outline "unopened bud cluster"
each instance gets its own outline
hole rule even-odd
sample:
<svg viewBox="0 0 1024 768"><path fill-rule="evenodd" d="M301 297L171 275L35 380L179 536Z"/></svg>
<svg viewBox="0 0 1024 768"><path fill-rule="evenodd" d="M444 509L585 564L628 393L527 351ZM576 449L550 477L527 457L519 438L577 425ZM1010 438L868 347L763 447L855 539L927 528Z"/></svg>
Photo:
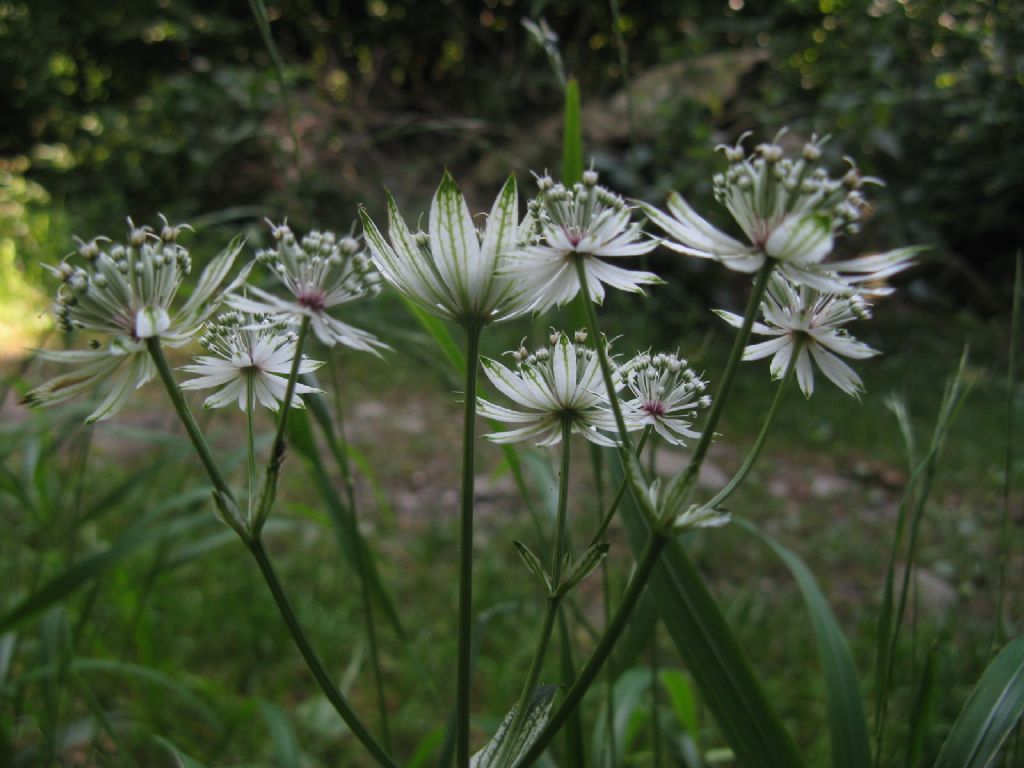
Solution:
<svg viewBox="0 0 1024 768"><path fill-rule="evenodd" d="M113 243L104 237L78 242L77 254L85 264L72 266L67 260L51 270L62 280L57 296L54 310L60 327L64 330L85 329L110 334L128 336L134 340L160 334L169 324L168 309L183 279L191 270L192 262L188 251L175 241L185 225L171 226L165 221L158 235L148 226L138 227L129 219L125 243Z"/></svg>
<svg viewBox="0 0 1024 768"><path fill-rule="evenodd" d="M670 353L651 354L647 352L639 354L623 365L621 371L627 385L637 398L641 409L654 416L665 415L670 397L675 406L685 403L695 403L697 407L706 408L711 405L711 397L705 394L708 385L688 364L687 360Z"/></svg>
<svg viewBox="0 0 1024 768"><path fill-rule="evenodd" d="M855 233L868 206L860 190L868 182L881 183L876 179L863 177L849 158L850 168L840 179L832 178L828 170L820 162L824 140L811 139L797 156L788 156L779 142L781 133L773 142L758 144L749 156L744 148L743 136L735 146L719 146L729 163L727 171L714 175L713 187L716 200L728 208L755 245L763 246L774 229L790 214L821 214L828 218L832 233Z"/></svg>
<svg viewBox="0 0 1024 768"><path fill-rule="evenodd" d="M536 222L541 225L553 225L561 229L565 237L573 247L584 245L588 235L594 239L601 229L613 220L629 221L630 209L622 197L599 185L597 172L588 169L583 175L583 181L568 187L561 183L556 183L547 175L537 179L539 194L529 202L529 211ZM640 227L635 225L635 236L640 234Z"/></svg>
<svg viewBox="0 0 1024 768"><path fill-rule="evenodd" d="M379 276L360 241L350 236L338 236L331 232L313 230L298 240L286 223L271 225L271 232L277 247L258 251L256 259L271 270L302 304L318 309L362 296L372 296L380 291Z"/></svg>

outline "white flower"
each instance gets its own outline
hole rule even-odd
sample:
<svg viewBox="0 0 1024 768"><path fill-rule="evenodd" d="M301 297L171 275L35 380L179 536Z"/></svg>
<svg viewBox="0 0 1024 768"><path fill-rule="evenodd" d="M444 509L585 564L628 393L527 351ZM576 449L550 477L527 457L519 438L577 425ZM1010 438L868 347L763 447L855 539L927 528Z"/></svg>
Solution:
<svg viewBox="0 0 1024 768"><path fill-rule="evenodd" d="M82 367L62 375L29 392L24 401L31 405L51 405L109 383L109 394L87 419L89 423L110 417L123 406L131 392L151 379L155 371L146 349L145 340L158 337L163 345L179 348L190 341L223 300L223 295L245 280L248 266L227 285L223 286L243 242L237 238L207 266L187 301L176 311L171 306L184 277L191 272L191 255L176 239L185 226L170 226L165 219L158 235L148 227L135 227L130 218L127 243L107 246L107 237L79 243L78 254L85 262L83 267L65 261L50 270L62 279L54 309L60 327L67 332L78 329L110 336L109 341L92 340L90 351L38 351L41 358Z"/></svg>
<svg viewBox="0 0 1024 768"><path fill-rule="evenodd" d="M515 371L490 358L482 358L483 370L494 386L521 409L516 410L497 405L484 399L478 400L478 413L484 417L507 423L524 425L519 428L487 435L493 442L508 443L535 438L538 445L552 445L560 443L564 419L569 419L572 431L599 445L615 447L616 441L598 430L615 430L615 421L609 409L608 394L603 382L598 358L594 350L572 342L563 332L553 332L550 346L542 348L531 354L524 347L512 354L518 362ZM616 370L613 375L613 385L617 392L621 387L621 378ZM585 334L578 333L577 342L585 341Z"/></svg>
<svg viewBox="0 0 1024 768"><path fill-rule="evenodd" d="M909 267L918 249L904 248L849 260L826 262L839 235L859 231L859 221L868 207L861 189L867 183L881 183L878 179L862 177L852 162L849 170L839 179L833 179L820 163L821 143L814 139L803 147L800 157L788 157L777 143L757 145L752 156L747 156L742 146L743 136L735 147L722 147L730 165L725 173L714 176L714 193L717 201L726 207L748 240L746 244L722 232L703 218L675 191L668 198L668 215L647 204L640 204L649 218L669 235L664 245L683 254L720 261L731 270L754 272L770 257L791 281L828 292L879 295L891 293L890 288L870 285Z"/></svg>
<svg viewBox="0 0 1024 768"><path fill-rule="evenodd" d="M375 265L386 280L407 297L430 313L462 324L481 325L500 322L523 314L531 308L532 299L524 296L520 285L499 275L500 270L520 238L517 185L514 176L507 180L494 203L482 232L477 232L462 193L451 175L446 170L433 199L429 215L429 233L412 232L406 224L392 196L388 195L388 242L364 209L360 211L366 237Z"/></svg>
<svg viewBox="0 0 1024 768"><path fill-rule="evenodd" d="M624 403L624 407L639 424L653 427L658 434L671 444L683 445L683 438L699 438L700 434L690 429L695 409L710 407L711 399L705 392L708 386L684 360L675 355L660 353L653 355L645 351L621 366L621 374L634 398Z"/></svg>
<svg viewBox="0 0 1024 768"><path fill-rule="evenodd" d="M243 312L268 315L296 324L308 317L313 332L321 342L328 346L339 344L358 350L372 352L387 346L371 334L340 321L327 313L330 309L376 293L379 289L379 279L359 241L352 237L338 237L332 232L311 231L298 242L286 223L270 227L277 244L275 249L259 251L256 260L265 265L291 295L292 299L284 299L252 285L246 286L246 295L233 295L228 300L232 307Z"/></svg>
<svg viewBox="0 0 1024 768"><path fill-rule="evenodd" d="M756 360L772 355L770 370L774 380L784 377L791 363L793 354L797 354L795 371L800 388L808 398L814 389L812 358L824 374L844 392L856 397L863 389L861 379L838 356L854 359L864 359L880 353L851 336L841 327L852 320L870 318L870 307L859 295L843 296L821 293L805 286L795 286L780 275L772 275L761 309L766 323L753 323L753 333L776 338L748 346L744 351L743 360ZM739 315L719 310L717 314L735 327L741 327L743 320Z"/></svg>
<svg viewBox="0 0 1024 768"><path fill-rule="evenodd" d="M212 355L196 357L197 363L183 366L182 370L199 376L181 383L181 389L204 389L220 387L219 391L205 399L204 406L208 408L224 407L236 401L240 409L247 410L250 381L252 383L254 399L275 413L285 398L287 383L297 349L297 335L285 325L264 316L245 315L237 311L219 315L199 341ZM312 373L324 363L303 357L298 369L299 374ZM296 382L294 395L317 393L321 390ZM304 408L300 398L294 396L291 407Z"/></svg>
<svg viewBox="0 0 1024 768"><path fill-rule="evenodd" d="M605 294L604 286L643 294L642 284L661 284L661 279L649 272L628 270L611 264L603 259L643 255L654 249L658 241L644 237L640 224L631 221L632 209L617 195L598 185L596 172L589 171L584 174L584 181L568 189L546 177L539 178L540 194L531 203L530 210L538 228L535 242L524 245L511 253L503 274L519 283L527 293L536 300L535 311L542 312L556 305L564 305L573 299L581 289L575 261L582 258L589 291L588 299L601 304Z"/></svg>

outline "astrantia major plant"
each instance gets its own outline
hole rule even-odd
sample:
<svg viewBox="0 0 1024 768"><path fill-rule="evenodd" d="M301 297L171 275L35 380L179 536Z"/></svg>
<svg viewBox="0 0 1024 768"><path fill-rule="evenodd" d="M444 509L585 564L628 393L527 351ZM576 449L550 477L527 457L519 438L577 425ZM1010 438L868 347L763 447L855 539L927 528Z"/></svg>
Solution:
<svg viewBox="0 0 1024 768"><path fill-rule="evenodd" d="M731 519L724 504L752 467L791 375L808 397L813 389L813 364L843 391L855 395L863 388L857 374L839 358L870 358L876 351L847 335L845 324L869 316L866 297L892 291L880 282L909 265L909 250L839 261L832 258L837 237L854 233L866 210L862 177L853 169L836 180L820 165L820 144L812 140L797 157L788 157L777 143L759 145L749 157L740 144L725 149L730 169L714 179L716 197L728 208L748 243L718 231L674 193L667 214L637 202L669 236L668 248L756 275L744 315L718 313L739 330L723 373L713 388L679 354L642 352L620 365L612 356L596 312L608 287L636 293L662 280L653 273L620 267L623 259L649 253L661 242L645 234L632 205L600 185L593 170L574 185L540 177L540 192L521 215L515 178L507 180L479 227L454 179L445 172L425 218L427 231L413 231L389 194L387 237L361 209L365 240L314 231L298 239L287 225L271 225L274 246L256 255L278 284L246 285L249 265L230 276L240 245L236 242L212 261L183 305L175 309L174 297L192 265L189 252L176 242L181 228L165 226L158 232L132 226L126 244L80 243L81 267L66 261L52 271L62 279L56 310L62 328L95 335L90 350L40 353L44 357L81 367L28 393L32 404L55 403L112 379L112 391L89 419L113 414L131 390L158 373L210 479L218 515L239 534L258 564L294 641L325 695L378 765L394 768L385 726L384 746L364 725L310 645L262 544L261 531L275 504L277 480L285 459L288 411L321 394L315 383L298 381L321 365L304 354L305 341L379 354L386 343L336 317L347 304L376 295L381 277L417 309L461 326L466 336L454 734L456 768L524 768L537 760L585 695L615 646L667 548L682 566L669 576L689 626L700 626L707 668L694 676L716 718L737 698L762 720L754 738L722 716L722 733L748 763L764 733L775 733L780 765L800 766L799 758L764 698L728 627L676 538L681 531L719 526ZM516 443L531 442L559 455L558 493L550 555L545 562L520 541L515 547L544 592L544 619L520 695L496 735L474 758L470 747L475 420L478 414L508 427L486 435L511 453ZM565 597L610 551L606 533L628 489L638 516L637 537L646 537L623 594L572 684L562 692L541 685L547 648ZM707 501L698 500L697 477L714 437L740 360L769 357L773 377L782 381L753 448L730 481ZM573 548L581 518L570 525L570 445L579 439L616 449L624 480L584 547ZM563 305L580 295L589 327L571 336L557 330L532 353L522 343L507 362L483 357L484 378L509 404L476 397L482 330ZM246 413L248 489L236 493L191 411L185 391L211 389L204 402L211 409L236 404ZM657 478L639 459L661 441L693 450L686 466L672 478ZM162 350L196 341L206 352L179 369L192 377L179 383ZM261 480L256 457L258 420L273 418L275 434ZM750 345L751 334L771 337ZM232 310L212 317L225 302ZM357 541L358 558L369 555Z"/></svg>

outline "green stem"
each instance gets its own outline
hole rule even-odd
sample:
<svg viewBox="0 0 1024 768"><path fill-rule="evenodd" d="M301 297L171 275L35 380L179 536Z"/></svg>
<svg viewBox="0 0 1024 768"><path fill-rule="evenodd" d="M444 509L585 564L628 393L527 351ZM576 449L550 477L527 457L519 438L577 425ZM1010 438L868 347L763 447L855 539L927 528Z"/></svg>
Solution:
<svg viewBox="0 0 1024 768"><path fill-rule="evenodd" d="M460 768L468 768L470 759L469 742L470 714L470 674L472 647L472 574L473 567L472 548L473 535L475 432L477 374L481 328L477 325L466 325L465 330L467 352L466 359L462 476L462 491L460 519L458 637L457 685L456 692L456 765Z"/></svg>
<svg viewBox="0 0 1024 768"><path fill-rule="evenodd" d="M623 471L624 475L621 481L611 504L601 520L598 528L591 540L590 545L591 547L599 543L604 537L617 509L623 498L628 485L625 475L625 468ZM639 457L648 439L651 432L651 428L647 426L642 434L636 449L636 455Z"/></svg>
<svg viewBox="0 0 1024 768"><path fill-rule="evenodd" d="M660 531L654 531L650 537L616 611L583 669L559 706L525 754L515 764L515 768L526 768L536 762L581 700L598 674L626 626L660 555L670 539Z"/></svg>
<svg viewBox="0 0 1024 768"><path fill-rule="evenodd" d="M585 259L594 258L583 254L577 254L575 258L575 265L580 286L580 293L584 300L589 328L598 356L604 382L612 409L618 431L622 450L631 450L629 435L616 394L610 363L607 353L606 345L602 337L594 304L589 298L588 281L585 266Z"/></svg>
<svg viewBox="0 0 1024 768"><path fill-rule="evenodd" d="M258 476L255 449L255 429L254 422L255 400L255 372L250 371L247 376L247 409L246 413L247 433L247 457L248 475L247 518L251 530L254 523L254 515L256 507L256 500Z"/></svg>
<svg viewBox="0 0 1024 768"><path fill-rule="evenodd" d="M564 416L562 426L561 469L557 507L555 539L552 549L551 580L551 591L548 595L542 626L524 685L516 706L515 714L507 732L497 764L505 764L509 757L509 751L526 719L529 703L540 677L546 652L564 593L560 590L565 547L570 451L571 419Z"/></svg>
<svg viewBox="0 0 1024 768"><path fill-rule="evenodd" d="M233 499L233 495L215 462L208 445L180 389L175 381L171 370L163 353L159 338L155 337L146 339L147 349L176 411L214 487L228 499Z"/></svg>
<svg viewBox="0 0 1024 768"><path fill-rule="evenodd" d="M258 532L266 518L275 499L278 479L283 461L286 445L285 437L289 413L295 392L295 388L301 365L304 345L310 328L310 318L303 317L299 330L292 365L287 382L284 399L280 411L274 442L265 472L264 487L259 503L258 519L254 533Z"/></svg>
<svg viewBox="0 0 1024 768"><path fill-rule="evenodd" d="M377 742L359 719L344 696L334 683L308 641L297 619L260 539L256 537L249 542L249 548L257 563L270 589L282 617L292 637L295 644L327 699L354 735L370 753L379 765L389 768L397 768L397 764Z"/></svg>
<svg viewBox="0 0 1024 768"><path fill-rule="evenodd" d="M676 479L666 501L666 509L670 514L681 507L690 489L698 474L707 452L715 435L715 430L731 391L736 372L743 355L743 351L750 337L752 327L774 265L772 260L766 258L755 279L754 287L749 298L740 330L735 338L733 346L706 424L688 465Z"/></svg>
<svg viewBox="0 0 1024 768"><path fill-rule="evenodd" d="M742 465L726 486L703 506L713 509L719 506L732 494L745 478L755 463L764 444L778 407L794 375L796 363L800 350L801 344L797 342L793 350L790 362L782 380L778 387L774 398L757 437Z"/></svg>

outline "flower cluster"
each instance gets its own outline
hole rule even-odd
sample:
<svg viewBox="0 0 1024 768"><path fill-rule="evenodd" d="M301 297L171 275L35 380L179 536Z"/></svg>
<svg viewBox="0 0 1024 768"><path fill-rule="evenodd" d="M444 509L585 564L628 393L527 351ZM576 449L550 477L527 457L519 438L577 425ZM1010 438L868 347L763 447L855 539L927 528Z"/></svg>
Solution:
<svg viewBox="0 0 1024 768"><path fill-rule="evenodd" d="M682 359L675 354L665 353L652 354L648 351L640 354L624 364L620 371L633 398L623 403L627 423L653 427L657 434L671 444L681 445L684 438L695 439L701 435L691 429L693 418L697 409L710 407L711 399L706 393L707 383Z"/></svg>
<svg viewBox="0 0 1024 768"><path fill-rule="evenodd" d="M779 143L780 135L774 142L759 144L749 156L743 146L744 135L734 147L721 146L729 165L724 173L716 174L713 181L716 201L726 207L748 240L746 244L722 232L699 215L678 193L673 192L668 199L669 215L647 204L642 205L650 218L670 236L665 246L685 254L717 260L735 271L754 272L769 258L793 282L833 293L860 292L877 296L889 291L872 285L908 267L917 250L907 248L848 260L827 262L839 235L855 233L868 207L863 191L865 184L880 183L877 179L862 176L854 164L839 178L833 178L821 163L823 141L811 139L796 157L789 157Z"/></svg>
<svg viewBox="0 0 1024 768"><path fill-rule="evenodd" d="M276 412L286 396L287 377L290 373L297 350L297 335L291 328L269 316L226 312L208 324L199 342L211 354L197 357L194 364L183 366L182 370L198 376L181 384L181 389L204 389L220 387L219 391L208 397L203 405L208 408L225 407L235 400L241 410L248 410L256 402ZM311 373L324 364L303 356L298 367L298 374ZM316 388L296 382L293 389L296 395L322 392ZM293 397L291 407L304 407L301 398Z"/></svg>
<svg viewBox="0 0 1024 768"><path fill-rule="evenodd" d="M330 232L312 231L298 241L288 225L269 225L277 247L258 251L256 259L270 271L290 295L291 299L283 299L256 286L246 285L246 295L232 296L229 301L232 307L243 312L273 316L281 321L296 324L308 317L313 332L321 342L328 346L339 344L358 350L372 352L386 346L369 333L345 323L330 315L328 310L366 296L375 295L379 290L379 278L359 241L351 236L339 237Z"/></svg>
<svg viewBox="0 0 1024 768"><path fill-rule="evenodd" d="M540 193L529 205L529 214L535 228L532 240L511 253L503 274L522 285L524 291L535 299L534 309L539 312L568 303L579 293L581 286L576 264L581 259L587 282L589 300L601 304L605 294L604 285L627 291L643 293L642 285L662 283L661 279L649 272L629 270L609 263L603 259L643 255L653 250L659 241L644 237L641 225L632 220L632 210L622 198L598 184L598 174L587 170L583 182L567 187L544 176L538 180Z"/></svg>
<svg viewBox="0 0 1024 768"><path fill-rule="evenodd" d="M361 216L374 263L386 280L402 293L428 312L459 323L478 326L505 321L528 312L536 302L528 287L502 277L500 273L511 252L521 240L530 224L519 220L517 187L514 177L509 178L492 207L482 233L475 228L464 198L453 178L446 171L434 196L429 215L429 233L413 232L405 222L393 198L388 196L388 242L364 209Z"/></svg>
<svg viewBox="0 0 1024 768"><path fill-rule="evenodd" d="M130 220L126 242L113 244L105 237L79 242L77 255L82 262L76 265L67 260L50 270L61 279L54 310L60 326L65 331L79 330L101 335L105 339L92 338L89 351L42 351L43 359L80 366L76 371L59 376L28 393L26 400L29 404L50 405L109 384L109 394L86 420L92 422L110 417L122 407L131 392L151 379L155 371L146 351L145 341L157 338L166 346L181 347L192 340L221 303L221 296L246 280L247 267L225 285L242 243L237 239L209 263L187 301L176 311L173 305L178 289L193 267L190 252L176 241L185 226L172 226L165 220L158 232L148 227L136 227Z"/></svg>
<svg viewBox="0 0 1024 768"><path fill-rule="evenodd" d="M567 422L572 431L599 445L614 446L616 441L599 430L615 430L615 422L609 407L609 394L603 383L598 357L594 350L584 346L587 334L578 331L572 341L564 332L552 331L549 345L530 353L524 346L511 354L517 365L512 369L493 359L483 358L482 363L485 374L495 387L522 409L513 410L482 399L477 402L479 415L501 422L524 425L515 429L486 435L495 442L506 443L535 438L538 445L555 445L561 440L563 424ZM616 391L622 387L621 377L616 373L612 379Z"/></svg>
<svg viewBox="0 0 1024 768"><path fill-rule="evenodd" d="M754 323L753 333L775 338L746 347L743 360L757 360L772 355L770 370L773 378L781 379L793 365L799 386L806 396L810 398L814 388L812 358L826 377L846 393L856 397L862 390L862 382L855 372L839 358L863 359L879 354L876 350L850 336L843 326L853 320L870 318L870 305L859 295L839 295L822 293L812 288L794 285L781 275L772 275L761 309L765 323ZM742 326L742 317L718 309L716 313L736 328Z"/></svg>

